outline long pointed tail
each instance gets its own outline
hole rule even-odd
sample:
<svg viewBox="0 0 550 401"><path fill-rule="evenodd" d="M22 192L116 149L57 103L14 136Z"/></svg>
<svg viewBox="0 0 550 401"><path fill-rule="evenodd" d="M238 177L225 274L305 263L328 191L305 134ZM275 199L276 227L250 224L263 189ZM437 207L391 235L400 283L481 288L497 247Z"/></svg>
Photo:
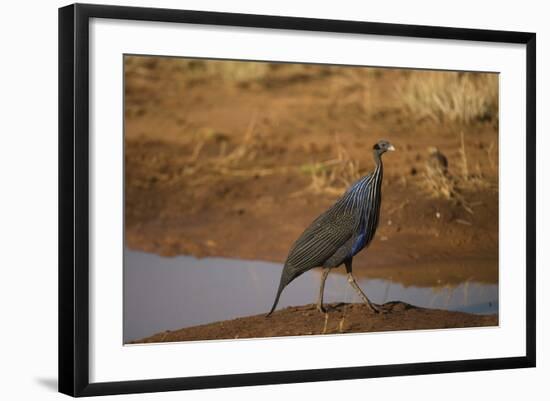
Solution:
<svg viewBox="0 0 550 401"><path fill-rule="evenodd" d="M270 311L265 317L269 317L274 311L277 306L281 294L284 289L295 277L289 270L287 265L285 264L281 273L281 277L279 285L273 305Z"/></svg>
<svg viewBox="0 0 550 401"><path fill-rule="evenodd" d="M266 313L266 317L268 317L273 313L276 308L279 301L280 296L282 292L286 285L283 281L284 280L281 280L276 295L275 300L271 309L267 315Z"/></svg>

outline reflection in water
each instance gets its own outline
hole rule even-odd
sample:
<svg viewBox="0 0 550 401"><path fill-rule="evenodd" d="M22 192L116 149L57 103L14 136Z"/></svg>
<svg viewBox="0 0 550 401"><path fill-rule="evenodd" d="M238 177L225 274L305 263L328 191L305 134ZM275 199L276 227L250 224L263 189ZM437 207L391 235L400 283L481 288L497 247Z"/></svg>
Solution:
<svg viewBox="0 0 550 401"><path fill-rule="evenodd" d="M187 256L168 258L142 252L126 250L124 272L124 342L141 338L166 330L171 330L240 317L269 312L281 274L282 265L274 263L217 258L199 259ZM457 286L436 288L405 286L388 280L358 278L358 282L374 303L381 303L398 300L418 306L485 314L498 312L498 285L465 282ZM293 305L302 305L316 302L321 271L316 269L306 273L291 283L283 293L278 309ZM325 302L361 302L342 274L331 273L327 280L325 290Z"/></svg>

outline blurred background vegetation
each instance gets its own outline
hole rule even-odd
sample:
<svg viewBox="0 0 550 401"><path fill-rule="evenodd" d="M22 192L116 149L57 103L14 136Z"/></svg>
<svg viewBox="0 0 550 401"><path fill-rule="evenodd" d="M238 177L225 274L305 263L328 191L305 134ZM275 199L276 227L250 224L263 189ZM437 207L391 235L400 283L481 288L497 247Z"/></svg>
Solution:
<svg viewBox="0 0 550 401"><path fill-rule="evenodd" d="M473 279L494 283L498 280L498 145L499 95L498 74L490 73L196 59L165 57L125 56L126 238L130 247L163 254L206 255L261 260L283 261L292 240L356 180L373 169L372 145L381 138L389 139L398 149L385 157L382 220L368 264L368 273L387 278L399 276L404 283L440 286L446 283L458 284ZM357 259L358 272L366 265L366 254Z"/></svg>

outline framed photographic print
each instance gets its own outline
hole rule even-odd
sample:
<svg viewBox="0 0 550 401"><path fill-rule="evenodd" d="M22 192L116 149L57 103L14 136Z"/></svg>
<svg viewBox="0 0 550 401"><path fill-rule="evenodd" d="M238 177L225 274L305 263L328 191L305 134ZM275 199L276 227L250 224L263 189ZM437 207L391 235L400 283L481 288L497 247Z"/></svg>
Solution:
<svg viewBox="0 0 550 401"><path fill-rule="evenodd" d="M535 366L535 34L531 33L192 11L77 4L59 9L59 391L74 396L84 396L530 367Z"/></svg>

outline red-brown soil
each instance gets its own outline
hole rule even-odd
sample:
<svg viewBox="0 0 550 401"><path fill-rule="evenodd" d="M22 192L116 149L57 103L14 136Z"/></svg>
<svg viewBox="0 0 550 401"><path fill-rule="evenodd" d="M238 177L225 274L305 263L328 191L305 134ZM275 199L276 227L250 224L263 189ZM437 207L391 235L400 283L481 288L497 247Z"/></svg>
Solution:
<svg viewBox="0 0 550 401"><path fill-rule="evenodd" d="M131 343L149 343L223 339L233 339L309 335L374 332L406 330L436 329L493 326L499 325L497 315L481 316L458 312L420 308L401 302L391 302L383 305L382 309L388 313L382 314L372 314L364 304L330 304L329 314L322 314L316 310L315 305L308 305L296 307L291 307L275 312L269 318L262 315L252 316L171 331L162 332L146 338L134 341Z"/></svg>
<svg viewBox="0 0 550 401"><path fill-rule="evenodd" d="M383 156L385 169L380 227L370 247L354 258L354 273L375 278L388 278L406 285L440 286L457 284L469 280L491 283L498 282L498 125L493 119L466 124L416 118L403 106L398 89L414 72L388 69L353 76L338 68L309 67L299 71L278 67L262 78L236 82L191 74L174 59L134 58L126 63L125 132L125 235L127 247L163 255L182 254L284 262L288 249L307 225L334 202L347 183L338 183L324 191L314 186L311 168L322 162L338 160L354 160L359 176L373 169L371 147L380 138L389 139L398 150ZM445 316L445 312L411 309L361 320L361 306L350 306L346 323L357 331L424 327ZM279 312L263 329L260 317L251 317L240 329L240 336L275 335L319 330L324 321L305 307ZM436 146L448 157L450 176L462 178L461 195L468 203L470 211L454 198L450 199L426 189L424 172L430 146ZM198 330L209 338L220 324L175 332L198 339ZM452 313L438 327L467 325L464 315ZM302 316L312 327L277 325L285 315L290 323ZM242 319L223 323L225 336L233 337ZM496 322L496 317L472 317L472 324ZM397 314L407 320L390 322ZM461 132L465 143L461 149Z"/></svg>

